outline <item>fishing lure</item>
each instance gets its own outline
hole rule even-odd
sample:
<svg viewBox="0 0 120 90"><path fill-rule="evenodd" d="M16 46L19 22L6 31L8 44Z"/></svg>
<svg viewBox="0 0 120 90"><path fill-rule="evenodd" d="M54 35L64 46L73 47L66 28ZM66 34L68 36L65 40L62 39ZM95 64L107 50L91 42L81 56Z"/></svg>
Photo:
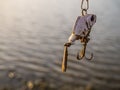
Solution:
<svg viewBox="0 0 120 90"><path fill-rule="evenodd" d="M81 11L82 15L80 16L78 16L73 29L72 33L69 38L67 43L64 44L64 53L62 63L62 71L65 72L67 67L68 50L68 46L69 48L76 40L80 40L80 41L83 46L82 50L81 51L77 53L77 59L80 60L84 58L84 56L87 60L91 60L93 58L93 54L91 52L91 56L92 57L88 58L85 56L87 43L89 42L90 38L89 38L92 27L96 22L96 15L92 14L87 14L87 11L89 7L89 2L90 1L86 0L87 3L86 8L84 7L83 6L85 0L82 0L81 5L82 13Z"/></svg>

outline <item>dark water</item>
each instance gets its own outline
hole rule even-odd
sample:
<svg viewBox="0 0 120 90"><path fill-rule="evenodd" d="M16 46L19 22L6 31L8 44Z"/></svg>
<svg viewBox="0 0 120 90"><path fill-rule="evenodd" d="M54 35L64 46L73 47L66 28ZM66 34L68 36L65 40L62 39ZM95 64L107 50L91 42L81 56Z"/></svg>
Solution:
<svg viewBox="0 0 120 90"><path fill-rule="evenodd" d="M29 79L33 79L37 76L39 79L43 78L49 82L54 84L57 88L63 87L68 84L74 88L76 85L81 86L85 86L91 84L97 89L104 90L112 89L113 90L120 89L120 60L119 62L120 56L120 30L119 32L120 26L120 16L119 18L120 12L119 13L120 6L120 0L90 0L90 4L89 13L93 13L97 15L97 22L93 28L91 34L91 40L88 45L87 52L94 52L94 57L93 61L77 61L75 57L76 53L81 47L80 43L78 42L73 46L69 48L69 54L68 69L66 73L61 73L61 66L63 50L63 45L67 40L71 32L72 28L77 16L80 15L80 0L0 0L0 73L0 77L3 80L0 85L4 85L3 81L4 82L9 84L10 82L6 80L6 76L9 71L13 71L17 73L16 74ZM15 83L20 83L16 81Z"/></svg>

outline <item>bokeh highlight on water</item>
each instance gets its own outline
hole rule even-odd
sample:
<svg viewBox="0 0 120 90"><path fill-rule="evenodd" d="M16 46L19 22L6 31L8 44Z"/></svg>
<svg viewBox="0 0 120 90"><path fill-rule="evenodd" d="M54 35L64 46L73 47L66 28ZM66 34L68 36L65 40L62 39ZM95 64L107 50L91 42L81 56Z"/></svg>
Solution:
<svg viewBox="0 0 120 90"><path fill-rule="evenodd" d="M103 89L105 90L110 89L114 90L115 89L120 89L120 60L119 62L120 56L119 52L120 50L120 30L119 32L120 24L119 12L120 4L120 0L90 0L90 7L88 13L93 13L97 15L97 22L93 28L91 34L91 40L88 45L87 50L88 54L93 51L94 55L94 59L91 61L77 61L75 57L78 50L80 50L81 46L79 41L75 43L76 44L69 48L70 53L69 51L68 69L66 73L61 73L61 66L63 50L63 45L67 40L72 30L73 25L78 15L80 15L81 10L80 9L80 0L0 0L0 73L0 78L5 77L6 73L12 70L19 74L23 77L27 77L31 76L30 78L38 77L41 78L45 78L49 82L54 84L58 87L68 84L73 85L73 89L75 85L84 86L92 83L93 86L98 89Z"/></svg>

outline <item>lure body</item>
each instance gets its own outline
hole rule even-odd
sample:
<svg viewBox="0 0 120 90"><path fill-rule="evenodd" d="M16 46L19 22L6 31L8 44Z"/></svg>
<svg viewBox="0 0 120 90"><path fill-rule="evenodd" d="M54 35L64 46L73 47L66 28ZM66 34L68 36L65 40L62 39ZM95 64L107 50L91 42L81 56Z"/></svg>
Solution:
<svg viewBox="0 0 120 90"><path fill-rule="evenodd" d="M79 39L79 37L83 37L86 36L87 33L92 27L96 22L96 15L92 14L87 14L83 16L78 16L78 17L73 28L72 34L70 36L68 40L69 41L67 42L72 44L74 41Z"/></svg>

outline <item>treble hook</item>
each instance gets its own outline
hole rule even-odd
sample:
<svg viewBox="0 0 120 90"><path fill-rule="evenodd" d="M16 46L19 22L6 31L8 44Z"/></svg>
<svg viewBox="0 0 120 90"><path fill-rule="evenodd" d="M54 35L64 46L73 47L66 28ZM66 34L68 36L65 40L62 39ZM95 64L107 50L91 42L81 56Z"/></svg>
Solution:
<svg viewBox="0 0 120 90"><path fill-rule="evenodd" d="M93 56L93 53L91 53L91 57L89 58L88 58L85 56L87 43L86 41L83 45L83 47L81 51L80 50L80 54L78 51L77 55L77 59L80 60L84 58L84 57L88 60L92 60Z"/></svg>

